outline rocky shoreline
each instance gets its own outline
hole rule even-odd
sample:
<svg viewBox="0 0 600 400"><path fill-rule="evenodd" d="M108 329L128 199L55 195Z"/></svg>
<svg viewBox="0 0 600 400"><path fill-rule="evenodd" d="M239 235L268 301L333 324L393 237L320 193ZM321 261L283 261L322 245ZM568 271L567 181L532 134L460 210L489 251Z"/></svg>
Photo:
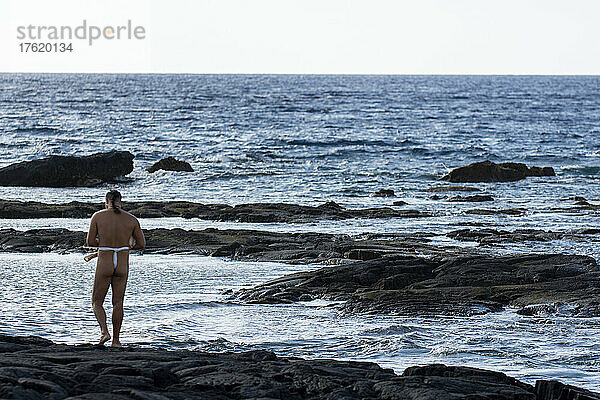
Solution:
<svg viewBox="0 0 600 400"><path fill-rule="evenodd" d="M547 254L498 255L482 253L479 249L429 244L431 233L404 235L364 235L356 237L340 234L310 233L284 233L249 230L221 230L210 228L199 231L178 229L153 229L144 231L148 244L147 252L161 254L196 254L250 261L273 261L300 264L333 265L316 270L288 275L232 295L231 300L263 304L283 303L319 299L343 301L342 309L349 312L419 314L471 315L516 308L519 313L528 315L562 313L577 316L600 316L600 268L593 257L573 255ZM7 252L40 253L51 251L68 252L84 252L85 232L62 229L39 229L27 231L0 229L0 250ZM460 236L459 240L487 240L491 243L498 238L505 242L526 240L526 232L513 233L485 230L479 231L461 230L450 232L448 236ZM529 240L547 240L564 237L555 232L528 231ZM600 232L590 231L575 233L584 239Z"/></svg>
<svg viewBox="0 0 600 400"><path fill-rule="evenodd" d="M440 255L463 254L468 250L458 248L435 246L427 243L430 233L396 234L368 234L355 237L346 234L308 233L287 233L240 229L230 229L222 230L211 228L200 230L168 229L159 228L143 230L147 242L146 253L163 254L195 254L222 257L247 261L277 261L301 264L310 263L333 264L378 258L391 253ZM21 253L68 252L87 252L92 251L84 246L86 232L61 228L22 231L11 229L0 229L0 251Z"/></svg>
<svg viewBox="0 0 600 400"><path fill-rule="evenodd" d="M407 208L407 203L396 199L391 205L358 209L346 208L332 201L316 206L310 206L286 203L251 203L232 206L225 204L207 204L185 201L168 201L124 202L122 208L140 218L180 217L185 219L196 218L211 221L223 221L257 223L307 223L322 220L371 219L406 218L423 218L435 216L431 212ZM24 201L0 199L0 219L83 218L90 218L95 212L104 208L104 203L97 203L73 201L68 203L54 204L31 201ZM581 197L560 200L575 202L572 206L537 210L538 212L557 213L576 213L584 211L596 211L600 209L600 205L586 200ZM483 215L497 215L501 214L519 216L526 214L529 210L522 208L499 209L483 208L463 210L464 214ZM490 195L455 196L446 198L435 193L435 199L445 199L449 202L470 204L475 203L488 203L494 200ZM425 192L471 191L479 189L459 186L431 187Z"/></svg>
<svg viewBox="0 0 600 400"><path fill-rule="evenodd" d="M533 386L498 372L467 367L437 364L409 367L401 375L370 362L340 361L328 359L309 360L290 357L280 357L269 351L261 350L239 353L207 353L195 351L172 351L142 348L111 348L86 344L77 346L57 344L39 337L19 337L0 335L0 397L8 399L131 399L154 400L181 399L417 399L425 400L478 399L510 400L600 399L599 394L555 381L538 380Z"/></svg>
<svg viewBox="0 0 600 400"><path fill-rule="evenodd" d="M393 254L367 261L358 261L343 266L325 267L315 271L295 273L236 293L234 298L253 303L288 303L318 298L342 301L341 310L354 313L387 313L407 315L427 314L434 315L469 315L500 311L508 307L515 308L518 313L527 315L548 314L563 312L573 316L600 316L600 267L593 258L584 256L534 254L509 256L462 255L441 257L424 257Z"/></svg>
<svg viewBox="0 0 600 400"><path fill-rule="evenodd" d="M334 202L328 202L318 206L307 206L284 203L255 203L232 206L224 204L206 204L183 201L169 201L167 202L123 202L123 209L141 218L179 217L186 218L199 218L204 220L264 223L286 223L309 222L321 219L340 220L355 218L410 218L429 217L429 213L417 210L382 207L362 209L347 209ZM104 208L104 203L85 203L76 201L64 204L52 204L36 202L26 202L10 200L0 200L0 219L49 218L89 218L95 212Z"/></svg>

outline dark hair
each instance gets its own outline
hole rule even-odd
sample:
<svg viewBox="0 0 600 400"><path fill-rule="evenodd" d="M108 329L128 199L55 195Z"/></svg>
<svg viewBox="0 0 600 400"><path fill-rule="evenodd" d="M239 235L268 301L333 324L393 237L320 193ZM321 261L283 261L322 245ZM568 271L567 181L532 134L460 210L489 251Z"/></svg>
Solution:
<svg viewBox="0 0 600 400"><path fill-rule="evenodd" d="M121 195L119 191L115 190L110 190L106 195L106 201L111 203L111 205L115 213L120 213L121 211L115 204L116 201L120 201L122 196Z"/></svg>

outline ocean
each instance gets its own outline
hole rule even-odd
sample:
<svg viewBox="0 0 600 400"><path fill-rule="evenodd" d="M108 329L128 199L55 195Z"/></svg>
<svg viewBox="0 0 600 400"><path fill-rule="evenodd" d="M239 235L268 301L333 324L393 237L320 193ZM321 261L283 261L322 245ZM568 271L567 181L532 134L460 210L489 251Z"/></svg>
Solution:
<svg viewBox="0 0 600 400"><path fill-rule="evenodd" d="M60 203L76 200L100 202L108 189L118 188L126 201L175 200L233 204L260 202L282 202L311 205L334 201L348 208L390 206L395 199L407 202L406 208L430 212L433 217L413 219L368 219L287 224L216 222L179 218L141 219L142 227L235 228L292 232L311 231L354 234L373 232L434 232L439 242L474 247L477 243L451 241L444 234L466 226L510 230L528 228L563 231L600 227L598 210L569 210L576 195L593 202L600 202L600 76L396 76L0 74L0 166L56 154L82 155L111 150L128 150L135 155L133 173L124 181L92 188L0 187L0 198ZM188 255L132 256L130 282L126 298L123 342L132 345L221 351L266 348L283 355L376 361L399 371L410 365L438 362L496 369L529 382L539 378L550 378L599 390L600 319L557 315L546 318L520 316L511 311L468 317L412 317L385 315L344 315L331 302L317 301L286 305L246 305L228 301L225 293L297 271L313 269L320 266L241 262ZM33 334L66 343L92 342L99 335L89 302L94 265L84 263L79 255L0 253L0 333ZM524 162L529 165L554 167L557 177L533 177L519 182L469 184L494 198L492 203L457 203L433 199L427 189L445 183L438 180L452 168L483 160ZM585 254L598 258L598 240L576 241L567 239L494 245L484 251L503 253L523 252ZM85 231L88 221L69 219L0 220L0 228L26 229L60 227ZM145 172L146 167L168 155L191 162L195 173ZM465 213L472 208L523 210L521 215ZM378 189L394 189L395 198L370 197Z"/></svg>

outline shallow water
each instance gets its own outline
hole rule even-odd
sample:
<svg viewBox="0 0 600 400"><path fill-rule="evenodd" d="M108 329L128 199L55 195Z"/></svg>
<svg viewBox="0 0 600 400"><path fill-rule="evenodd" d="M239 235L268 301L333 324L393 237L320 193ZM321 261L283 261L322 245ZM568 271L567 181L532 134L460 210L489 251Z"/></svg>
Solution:
<svg viewBox="0 0 600 400"><path fill-rule="evenodd" d="M315 358L322 357L374 361L400 372L408 366L433 362L474 366L501 371L530 382L538 378L559 379L591 389L600 389L600 384L596 378L600 372L597 354L600 349L600 319L559 317L549 319L520 316L511 311L472 317L418 317L345 315L335 308L335 303L322 301L302 302L291 305L247 305L229 301L223 291L252 285L289 273L316 267L261 263L236 262L207 257L172 255L133 255L127 292L122 340L129 345L221 351L267 348L279 354ZM0 332L11 334L37 334L61 343L84 343L96 341L100 333L89 305L94 264L83 262L81 255L57 255L0 254L0 278L5 286L0 294ZM107 312L111 309L109 292L107 299Z"/></svg>

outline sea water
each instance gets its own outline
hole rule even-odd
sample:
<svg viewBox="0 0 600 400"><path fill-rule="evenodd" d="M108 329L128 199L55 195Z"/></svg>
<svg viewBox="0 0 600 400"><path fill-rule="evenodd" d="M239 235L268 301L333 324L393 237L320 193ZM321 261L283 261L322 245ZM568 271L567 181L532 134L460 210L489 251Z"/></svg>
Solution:
<svg viewBox="0 0 600 400"><path fill-rule="evenodd" d="M349 234L430 232L433 243L473 246L477 243L459 243L444 237L447 232L464 227L506 229L531 228L561 231L600 227L599 211L572 209L574 195L600 204L600 77L471 76L361 76L0 74L0 166L55 154L82 155L100 151L127 150L136 155L131 180L93 188L0 188L0 198L62 203L75 200L100 202L108 188L119 188L127 200L185 200L212 203L284 202L313 205L333 200L349 208L388 206L398 198L408 203L404 208L430 212L429 218L327 221L287 224L254 224L174 218L141 219L142 226L193 229L210 227L295 232L312 231ZM408 366L433 362L475 366L502 371L530 382L538 378L557 379L600 391L598 352L600 319L562 316L526 317L509 310L474 317L366 315L345 315L331 302L319 301L282 305L247 305L228 300L228 291L247 287L290 273L320 266L242 262L188 255L131 256L131 274L127 290L123 342L132 345L219 351L267 348L282 356L323 357L374 361L399 371ZM80 255L2 253L0 257L0 333L35 334L63 343L94 342L99 334L90 306L93 263L84 263ZM555 168L557 177L530 178L514 183L470 184L495 198L491 203L456 203L431 199L427 189L444 183L437 180L452 168L487 159L497 162L512 161ZM598 235L586 239L485 246L484 251L502 253L527 252L586 254L598 258ZM86 231L88 220L73 219L0 220L0 228L30 229L60 227ZM166 155L191 162L195 173L145 172L145 168ZM522 208L523 215L473 215L464 212L474 208L496 209ZM383 188L395 190L397 198L373 198L368 194ZM110 291L106 301L110 311Z"/></svg>

